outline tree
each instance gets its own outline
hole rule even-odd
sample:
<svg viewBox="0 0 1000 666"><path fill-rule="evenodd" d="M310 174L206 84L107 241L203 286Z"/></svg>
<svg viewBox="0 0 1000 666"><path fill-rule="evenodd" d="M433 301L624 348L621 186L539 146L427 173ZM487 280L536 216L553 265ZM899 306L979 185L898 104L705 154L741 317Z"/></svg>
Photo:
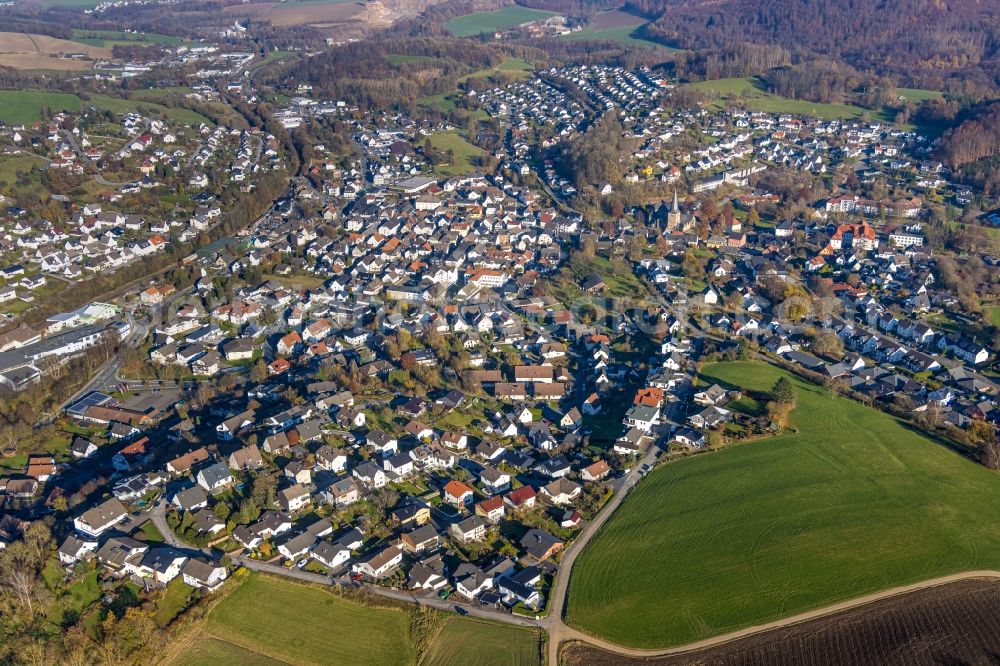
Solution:
<svg viewBox="0 0 1000 666"><path fill-rule="evenodd" d="M795 400L794 390L791 383L788 378L783 376L776 381L771 390L771 396L774 401L781 404L793 404Z"/></svg>
<svg viewBox="0 0 1000 666"><path fill-rule="evenodd" d="M268 369L263 359L258 359L253 365L250 370L249 376L251 381L255 383L260 383L267 379L268 373Z"/></svg>
<svg viewBox="0 0 1000 666"><path fill-rule="evenodd" d="M815 332L812 342L812 350L818 354L836 358L842 357L844 353L844 345L842 339L833 331L829 329L821 329Z"/></svg>
<svg viewBox="0 0 1000 666"><path fill-rule="evenodd" d="M776 308L779 318L794 321L800 321L810 314L812 307L812 303L810 297L803 293L793 293L783 302Z"/></svg>
<svg viewBox="0 0 1000 666"><path fill-rule="evenodd" d="M978 445L982 445L992 440L996 440L996 431L990 424L984 421L977 420L973 420L967 428L967 434L970 442Z"/></svg>
<svg viewBox="0 0 1000 666"><path fill-rule="evenodd" d="M213 508L215 515L223 521L226 521L232 513L232 509L228 502L222 501L218 501Z"/></svg>

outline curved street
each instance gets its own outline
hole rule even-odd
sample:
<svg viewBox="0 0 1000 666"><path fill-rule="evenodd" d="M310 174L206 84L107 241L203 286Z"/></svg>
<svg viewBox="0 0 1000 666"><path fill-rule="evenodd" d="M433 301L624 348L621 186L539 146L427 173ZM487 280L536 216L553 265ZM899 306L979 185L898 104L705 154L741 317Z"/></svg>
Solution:
<svg viewBox="0 0 1000 666"><path fill-rule="evenodd" d="M486 607L446 600L432 594L427 596L414 594L413 592L384 587L363 583L359 583L352 586L371 594L403 602L426 606L453 613L457 606L462 608L467 615L488 620L527 627L537 627L540 623L532 619L519 616ZM304 582L330 586L337 585L336 577L303 571L295 567L291 568L242 557L233 557L233 562L252 570L290 578Z"/></svg>
<svg viewBox="0 0 1000 666"><path fill-rule="evenodd" d="M559 648L562 642L569 640L580 640L592 643L592 638L566 625L564 620L566 599L573 566L578 555L613 514L636 485L643 478L640 470L644 464L652 465L658 449L655 445L650 447L643 459L635 465L605 505L564 552L560 562L559 573L554 582L549 601L549 614L539 623L548 632L547 654L546 663L550 665L558 664Z"/></svg>

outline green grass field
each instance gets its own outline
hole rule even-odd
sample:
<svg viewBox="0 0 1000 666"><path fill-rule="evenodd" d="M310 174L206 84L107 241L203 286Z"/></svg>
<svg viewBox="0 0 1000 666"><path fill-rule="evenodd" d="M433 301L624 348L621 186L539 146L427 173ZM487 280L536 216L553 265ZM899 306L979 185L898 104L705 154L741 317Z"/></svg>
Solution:
<svg viewBox="0 0 1000 666"><path fill-rule="evenodd" d="M384 58L392 64L423 64L428 65L437 64L445 62L443 59L432 56L418 55L392 54L388 54Z"/></svg>
<svg viewBox="0 0 1000 666"><path fill-rule="evenodd" d="M766 92L762 82L755 78L746 77L703 81L689 84L692 89L698 90L716 97L714 105L718 109L725 108L726 102L740 100L749 110L773 113L788 113L814 116L826 119L847 119L856 118L867 112L875 119L891 120L881 112L874 112L855 105L845 104L826 104L785 98Z"/></svg>
<svg viewBox="0 0 1000 666"><path fill-rule="evenodd" d="M671 51L677 50L644 38L641 34L641 26L620 26L618 27L600 29L584 28L578 31L563 35L562 39L571 41L588 40L604 40L616 42L625 46L633 46L645 48L659 48Z"/></svg>
<svg viewBox="0 0 1000 666"><path fill-rule="evenodd" d="M85 104L77 95L44 91L0 91L0 121L10 124L29 124L42 118L43 107L47 107L54 113L60 111L79 112ZM132 111L141 106L154 113L161 113L178 122L188 124L209 123L209 120L200 114L184 108L169 108L147 101L121 99L102 95L92 94L86 104L109 110L116 113L124 113Z"/></svg>
<svg viewBox="0 0 1000 666"><path fill-rule="evenodd" d="M97 6L101 0L43 0L42 5L50 7L62 7L74 9L91 9Z"/></svg>
<svg viewBox="0 0 1000 666"><path fill-rule="evenodd" d="M176 36L151 33L137 33L121 31L97 30L88 30L74 29L72 40L93 46L110 48L115 45L151 45L158 44L171 47L175 47L183 44L188 46L196 44Z"/></svg>
<svg viewBox="0 0 1000 666"><path fill-rule="evenodd" d="M162 114L177 122L190 125L196 125L201 123L212 124L210 120L198 113L186 108L170 108L151 102L117 98L100 95L90 95L90 101L86 103L117 113L126 113L136 110L141 107L154 114Z"/></svg>
<svg viewBox="0 0 1000 666"><path fill-rule="evenodd" d="M288 663L243 648L232 643L213 638L206 638L202 637L179 656L171 662L174 666L268 666Z"/></svg>
<svg viewBox="0 0 1000 666"><path fill-rule="evenodd" d="M688 85L693 89L719 96L729 96L737 94L745 96L759 94L763 93L758 81L749 77L733 78L709 80L692 83Z"/></svg>
<svg viewBox="0 0 1000 666"><path fill-rule="evenodd" d="M295 664L336 664L370 665L413 663L414 656L408 640L408 616L399 611L370 608L341 599L323 590L250 573L247 578L212 610L207 618L206 629L211 636L236 645L248 651Z"/></svg>
<svg viewBox="0 0 1000 666"><path fill-rule="evenodd" d="M3 90L0 94L0 121L10 124L28 124L41 119L41 107L48 106L53 112L62 111L78 112L81 107L81 100L74 94L27 90L23 91Z"/></svg>
<svg viewBox="0 0 1000 666"><path fill-rule="evenodd" d="M86 574L70 586L65 595L55 601L48 612L47 619L55 625L61 625L66 620L67 616L76 617L101 597L98 579L98 571L94 570Z"/></svg>
<svg viewBox="0 0 1000 666"><path fill-rule="evenodd" d="M421 97L416 100L417 105L444 112L454 110L457 106L455 99L456 93L443 93L437 95Z"/></svg>
<svg viewBox="0 0 1000 666"><path fill-rule="evenodd" d="M497 66L492 68L485 68L465 75L457 79L458 83L466 82L472 79L501 76L507 79L522 79L527 77L533 70L533 65L525 59L509 57Z"/></svg>
<svg viewBox="0 0 1000 666"><path fill-rule="evenodd" d="M666 464L643 481L581 555L573 571L567 617L579 628L623 645L648 648L677 645L783 617L874 591L965 570L1000 567L1000 525L983 509L1000 503L1000 476L913 431L891 417L793 377L797 400L789 431L778 436ZM766 391L784 372L761 362L707 365L704 379Z"/></svg>
<svg viewBox="0 0 1000 666"><path fill-rule="evenodd" d="M538 634L531 630L453 616L445 621L421 663L431 666L536 666L540 663L540 644Z"/></svg>
<svg viewBox="0 0 1000 666"><path fill-rule="evenodd" d="M444 27L456 36L464 37L493 32L514 27L523 24L547 18L554 15L554 13L517 6L513 5L500 10L485 12L479 12L457 17L447 22Z"/></svg>
<svg viewBox="0 0 1000 666"><path fill-rule="evenodd" d="M152 89L141 89L130 91L128 94L129 99L157 103L169 98L187 94L192 92L193 88L182 86L176 86L174 87L168 87Z"/></svg>
<svg viewBox="0 0 1000 666"><path fill-rule="evenodd" d="M226 583L235 586L209 613L203 625L174 645L164 662L176 666L255 666L269 664L323 665L328 664L417 666L410 632L410 614L401 610L373 608L340 598L327 591L287 580L251 573L244 578ZM441 614L437 623L429 629L427 648L420 666L538 666L540 662L540 636L536 631L450 615ZM173 595L181 600L182 589Z"/></svg>
<svg viewBox="0 0 1000 666"><path fill-rule="evenodd" d="M897 88L896 91L898 96L904 97L913 102L919 103L919 102L943 96L941 92L930 90L906 88Z"/></svg>
<svg viewBox="0 0 1000 666"><path fill-rule="evenodd" d="M154 619L157 625L162 628L168 625L183 611L191 604L195 589L183 582L183 578L179 577L169 583L156 603Z"/></svg>
<svg viewBox="0 0 1000 666"><path fill-rule="evenodd" d="M454 153L454 163L438 166L435 171L440 175L446 177L461 175L473 172L478 168L476 158L485 153L481 149L469 143L457 133L451 132L439 132L432 134L428 137L434 150L440 152L447 152L450 148Z"/></svg>
<svg viewBox="0 0 1000 666"><path fill-rule="evenodd" d="M1000 306L988 306L984 308L984 312L986 319L990 325L996 326L1000 326Z"/></svg>
<svg viewBox="0 0 1000 666"><path fill-rule="evenodd" d="M45 167L46 161L38 157L31 155L18 155L14 156L0 158L0 181L5 182L9 185L15 183L19 172L27 173L36 168Z"/></svg>

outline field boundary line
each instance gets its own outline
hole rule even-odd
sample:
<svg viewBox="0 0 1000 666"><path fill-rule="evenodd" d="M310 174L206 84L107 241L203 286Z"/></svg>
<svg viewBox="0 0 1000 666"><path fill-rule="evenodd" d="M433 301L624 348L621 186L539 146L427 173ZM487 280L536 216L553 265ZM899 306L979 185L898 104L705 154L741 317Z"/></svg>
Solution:
<svg viewBox="0 0 1000 666"><path fill-rule="evenodd" d="M270 652L260 649L260 646L252 646L225 636L221 636L210 629L206 628L201 636L213 639L244 650L290 666L295 666L295 664ZM314 663L312 662L298 662L299 664L304 663Z"/></svg>
<svg viewBox="0 0 1000 666"><path fill-rule="evenodd" d="M614 654L635 657L653 657L685 654L720 645L773 630L785 628L868 605L879 601L957 582L979 579L1000 580L1000 571L990 570L975 570L952 574L873 592L791 616L678 646L663 648L629 648L599 638L566 624L561 646L576 643L588 644Z"/></svg>

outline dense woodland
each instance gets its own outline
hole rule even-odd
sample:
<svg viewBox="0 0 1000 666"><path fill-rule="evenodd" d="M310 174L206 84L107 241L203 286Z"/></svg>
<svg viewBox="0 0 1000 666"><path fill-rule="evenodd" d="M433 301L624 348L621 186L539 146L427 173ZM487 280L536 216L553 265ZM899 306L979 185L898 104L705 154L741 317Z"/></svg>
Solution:
<svg viewBox="0 0 1000 666"><path fill-rule="evenodd" d="M984 158L1000 155L1000 103L994 103L985 106L971 114L958 125L947 133L942 148L942 157L954 169Z"/></svg>
<svg viewBox="0 0 1000 666"><path fill-rule="evenodd" d="M556 149L556 164L562 174L574 182L579 190L589 184L602 182L619 183L623 176L624 165L620 157L634 149L628 140L622 136L622 126L615 113L606 113L589 130L568 141L561 142Z"/></svg>
<svg viewBox="0 0 1000 666"><path fill-rule="evenodd" d="M679 0L631 0L628 6L644 14L659 16L648 29L650 36L688 48L715 48L738 42L777 44L802 54L811 52L842 60L862 70L901 76L904 82L935 89L965 93L996 88L1000 30L992 20L1000 11L1000 0L960 0L948 4L925 0L836 0L821 2L802 0L727 0L720 2L683 2Z"/></svg>

